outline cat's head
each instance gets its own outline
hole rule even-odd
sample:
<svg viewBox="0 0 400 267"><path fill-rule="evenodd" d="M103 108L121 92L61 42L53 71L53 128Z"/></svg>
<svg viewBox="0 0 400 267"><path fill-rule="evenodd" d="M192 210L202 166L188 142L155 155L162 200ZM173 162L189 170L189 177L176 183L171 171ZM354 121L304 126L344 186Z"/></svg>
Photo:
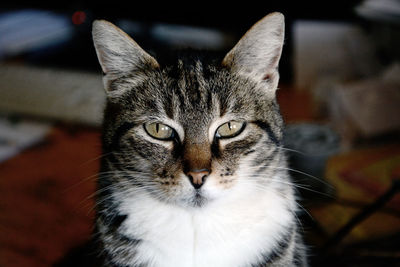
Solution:
<svg viewBox="0 0 400 267"><path fill-rule="evenodd" d="M104 75L104 84L108 99L104 119L103 145L105 154L100 182L105 179L121 192L134 193L143 190L162 201L185 206L199 206L228 196L236 191L245 192L273 182L271 178L283 156L279 147L282 137L282 121L275 97L279 76L277 70L284 39L284 19L281 13L272 13L261 20L251 28L224 58L210 60L198 53L176 57L174 61L167 63L159 61L147 53L131 38L111 23L104 21L95 21L93 25L93 37L96 50Z"/></svg>

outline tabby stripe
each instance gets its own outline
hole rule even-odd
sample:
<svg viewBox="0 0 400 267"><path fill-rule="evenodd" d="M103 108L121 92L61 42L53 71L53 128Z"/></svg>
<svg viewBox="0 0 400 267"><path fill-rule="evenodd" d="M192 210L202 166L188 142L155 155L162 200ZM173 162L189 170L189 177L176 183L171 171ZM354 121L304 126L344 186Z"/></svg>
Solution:
<svg viewBox="0 0 400 267"><path fill-rule="evenodd" d="M115 215L111 217L108 221L108 225L109 231L117 231L117 230L121 225L127 218L128 216L124 214L125 215L123 215L116 213Z"/></svg>
<svg viewBox="0 0 400 267"><path fill-rule="evenodd" d="M294 248L293 263L296 266L303 266L308 264L305 264L307 261L305 257L306 253L306 248L300 245L301 246L297 246ZM297 233L296 232L295 239L295 243L298 244L302 244L302 240L301 236Z"/></svg>
<svg viewBox="0 0 400 267"><path fill-rule="evenodd" d="M294 250L293 262L294 266L302 266L303 264L303 256L302 256L304 252L305 251L301 251L298 247L295 247Z"/></svg>
<svg viewBox="0 0 400 267"><path fill-rule="evenodd" d="M270 125L262 121L255 121L252 123L254 123L259 127L265 131L268 135L272 142L278 145L281 143L281 142L274 133L271 128Z"/></svg>
<svg viewBox="0 0 400 267"><path fill-rule="evenodd" d="M166 114L170 119L174 119L174 112L173 105L174 101L173 100L173 96L169 95L168 95L169 97L164 99L163 106L164 109Z"/></svg>
<svg viewBox="0 0 400 267"><path fill-rule="evenodd" d="M288 232L278 243L277 248L267 254L263 254L262 256L263 260L260 262L256 264L252 264L251 267L265 267L283 257L289 248L295 234L295 227L292 227Z"/></svg>
<svg viewBox="0 0 400 267"><path fill-rule="evenodd" d="M103 223L106 223L107 229L108 234L112 235L114 238L118 239L118 242L128 243L130 247L131 246L134 246L138 245L141 241L142 240L130 237L129 237L118 232L118 230L122 223L126 220L128 216L126 215L121 215L117 213L110 218L105 218L105 216L103 216Z"/></svg>
<svg viewBox="0 0 400 267"><path fill-rule="evenodd" d="M213 105L213 96L211 92L208 92L207 97L207 110L211 110L211 109Z"/></svg>
<svg viewBox="0 0 400 267"><path fill-rule="evenodd" d="M214 139L211 145L211 151L213 156L217 158L221 157L220 156L219 146L219 142L217 138L214 135Z"/></svg>
<svg viewBox="0 0 400 267"><path fill-rule="evenodd" d="M185 95L182 89L178 87L175 91L175 93L178 97L179 104L178 107L182 108L185 104L186 103L185 99Z"/></svg>
<svg viewBox="0 0 400 267"><path fill-rule="evenodd" d="M261 166L261 168L257 170L257 172L261 172L265 170L266 169L262 167L269 167L270 162L272 161L279 152L280 151L276 148L269 151L268 152L266 155L264 151L263 154L262 154L256 157L252 163L252 166L256 167L257 166Z"/></svg>
<svg viewBox="0 0 400 267"><path fill-rule="evenodd" d="M243 153L245 154L242 154L246 156L252 153L256 152L256 150L252 149L250 150L249 150Z"/></svg>
<svg viewBox="0 0 400 267"><path fill-rule="evenodd" d="M107 255L103 256L107 259L105 259L105 264L102 266L106 267L104 266L111 267L129 267L128 265L124 265L113 262L113 259L115 256L107 252L106 251Z"/></svg>
<svg viewBox="0 0 400 267"><path fill-rule="evenodd" d="M111 145L108 148L111 150L117 148L119 148L119 143L121 138L131 129L136 126L136 124L132 122L126 122L119 126L115 132L114 136L113 134Z"/></svg>

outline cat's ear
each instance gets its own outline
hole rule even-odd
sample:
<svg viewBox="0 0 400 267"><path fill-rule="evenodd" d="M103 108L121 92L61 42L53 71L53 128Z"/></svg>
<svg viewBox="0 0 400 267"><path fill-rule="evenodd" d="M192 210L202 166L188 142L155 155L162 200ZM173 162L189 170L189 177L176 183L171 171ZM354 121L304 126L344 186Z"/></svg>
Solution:
<svg viewBox="0 0 400 267"><path fill-rule="evenodd" d="M93 40L98 59L104 74L104 85L108 94L119 94L123 92L114 92L117 91L123 91L123 87L117 88L116 86L112 86L112 82L120 77L124 76L128 73L136 72L148 68L156 68L159 66L156 60L146 52L131 38L124 32L116 26L111 23L104 20L97 20L93 22L92 32Z"/></svg>
<svg viewBox="0 0 400 267"><path fill-rule="evenodd" d="M266 83L271 90L275 90L279 79L278 66L281 55L284 39L284 32L285 28L284 21L284 16L280 13L276 12L268 15L259 21L245 34L228 54L224 57L222 64L234 71L256 80L257 82Z"/></svg>

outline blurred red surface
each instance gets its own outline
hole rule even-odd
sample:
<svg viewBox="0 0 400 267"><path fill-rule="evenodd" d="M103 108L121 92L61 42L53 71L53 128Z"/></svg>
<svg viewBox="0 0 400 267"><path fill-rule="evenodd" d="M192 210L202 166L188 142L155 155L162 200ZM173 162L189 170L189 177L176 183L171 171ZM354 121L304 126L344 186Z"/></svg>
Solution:
<svg viewBox="0 0 400 267"><path fill-rule="evenodd" d="M99 130L89 129L80 129L76 131L62 127L55 127L44 142L5 162L0 165L0 266L49 266L64 254L72 247L88 239L92 230L93 210L93 200L92 196L95 189L95 180L98 169L98 162L97 158L100 154Z"/></svg>

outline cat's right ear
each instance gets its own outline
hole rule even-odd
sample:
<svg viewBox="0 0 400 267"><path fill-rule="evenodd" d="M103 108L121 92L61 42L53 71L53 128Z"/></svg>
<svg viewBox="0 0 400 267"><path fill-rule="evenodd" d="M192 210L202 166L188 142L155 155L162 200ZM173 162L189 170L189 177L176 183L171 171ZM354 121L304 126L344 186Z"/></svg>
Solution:
<svg viewBox="0 0 400 267"><path fill-rule="evenodd" d="M155 68L159 67L158 62L141 48L137 43L124 32L116 26L111 23L104 20L97 20L93 22L92 32L93 40L99 62L105 75L103 79L105 88L108 96L120 95L125 91L124 86L113 86L113 81L129 73L136 72L148 68Z"/></svg>

